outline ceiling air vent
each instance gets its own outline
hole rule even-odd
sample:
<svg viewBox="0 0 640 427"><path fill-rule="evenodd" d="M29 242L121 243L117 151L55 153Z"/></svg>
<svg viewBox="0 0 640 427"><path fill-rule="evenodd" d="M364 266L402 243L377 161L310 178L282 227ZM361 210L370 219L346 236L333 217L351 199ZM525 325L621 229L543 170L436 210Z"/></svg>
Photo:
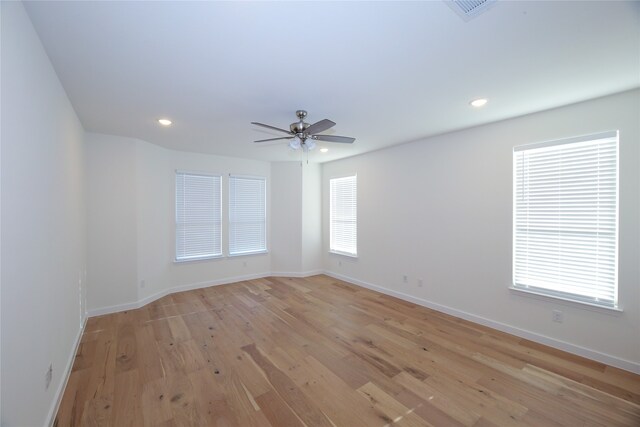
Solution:
<svg viewBox="0 0 640 427"><path fill-rule="evenodd" d="M487 10L494 4L496 0L444 0L446 4L460 16L464 21L468 21L476 17Z"/></svg>

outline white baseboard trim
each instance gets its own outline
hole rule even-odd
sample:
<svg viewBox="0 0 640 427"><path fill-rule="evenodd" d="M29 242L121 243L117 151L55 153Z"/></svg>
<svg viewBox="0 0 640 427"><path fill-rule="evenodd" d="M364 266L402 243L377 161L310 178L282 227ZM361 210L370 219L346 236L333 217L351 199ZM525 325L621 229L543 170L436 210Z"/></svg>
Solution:
<svg viewBox="0 0 640 427"><path fill-rule="evenodd" d="M312 270L303 272L285 271L270 271L262 273L248 274L243 276L227 277L220 279L175 286L145 297L138 301L114 305L106 307L93 308L86 313L90 317L101 316L105 314L117 313L121 311L134 310L150 303L167 295L174 294L178 292L190 291L196 289L208 288L210 286L227 285L230 283L241 282L245 280L261 279L265 277L277 276L282 277L305 277L314 276L318 274L323 274L325 270Z"/></svg>
<svg viewBox="0 0 640 427"><path fill-rule="evenodd" d="M174 293L214 286L274 276L285 277L307 277L319 274L323 274L324 270L313 270L305 272L266 272L240 276L231 277L183 285L178 285L151 295L145 297L138 301L125 303L111 306L91 309L87 313L89 317L93 317L108 314L141 308L141 307L163 297Z"/></svg>
<svg viewBox="0 0 640 427"><path fill-rule="evenodd" d="M526 339L609 365L615 367L635 373L640 375L640 363L631 361L556 339L530 331L522 329L459 310L387 288L329 271L323 271L326 275L369 289L426 307L441 312L479 324Z"/></svg>
<svg viewBox="0 0 640 427"><path fill-rule="evenodd" d="M135 302L129 302L131 303L126 303L110 306L92 309L89 309L87 313L88 317L92 317L124 311L130 310L134 309L139 308L139 303ZM158 298L165 295L158 294Z"/></svg>
<svg viewBox="0 0 640 427"><path fill-rule="evenodd" d="M92 309L88 310L88 316L92 317L140 308L154 301L163 297L174 293L214 286L267 277L272 274L269 272L259 273L225 278L183 285L177 285L154 294L145 297L138 301L126 303L110 306Z"/></svg>
<svg viewBox="0 0 640 427"><path fill-rule="evenodd" d="M318 270L312 270L304 272L289 272L275 271L271 272L270 276L279 277L287 277L302 278L322 274L324 273L324 270L320 269Z"/></svg>
<svg viewBox="0 0 640 427"><path fill-rule="evenodd" d="M62 379L59 384L54 396L54 400L47 416L45 426L52 427L54 422L65 390L70 377L73 365L87 321L87 316L84 316L83 322L75 339L75 343L72 351L69 356Z"/></svg>

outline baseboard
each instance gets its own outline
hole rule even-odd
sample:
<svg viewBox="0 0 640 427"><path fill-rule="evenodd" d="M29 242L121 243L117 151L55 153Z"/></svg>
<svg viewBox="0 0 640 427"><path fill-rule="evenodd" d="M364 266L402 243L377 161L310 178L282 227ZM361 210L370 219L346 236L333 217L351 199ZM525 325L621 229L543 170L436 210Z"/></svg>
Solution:
<svg viewBox="0 0 640 427"><path fill-rule="evenodd" d="M324 273L324 270L320 269L318 270L312 270L304 272L292 272L272 271L270 275L270 276L279 277L288 277L301 278L308 277Z"/></svg>
<svg viewBox="0 0 640 427"><path fill-rule="evenodd" d="M54 400L47 416L45 426L53 426L60 404L70 376L75 359L87 321L87 316L84 316L83 322L75 339L75 344L73 350L70 354L64 373L64 376L60 382L55 394Z"/></svg>
<svg viewBox="0 0 640 427"><path fill-rule="evenodd" d="M126 303L110 306L93 309L89 309L87 313L88 317L92 317L104 315L124 311L135 309L140 307L139 302L129 302L131 303ZM157 299L165 295L166 294L158 294Z"/></svg>
<svg viewBox="0 0 640 427"><path fill-rule="evenodd" d="M329 271L322 272L331 277L407 301L441 312L479 324L504 332L580 356L638 374L640 374L640 363L635 362L620 358L556 339L530 331L522 329L459 310L387 288Z"/></svg>
<svg viewBox="0 0 640 427"><path fill-rule="evenodd" d="M214 286L223 285L243 281L267 277L271 276L271 272L260 273L240 276L231 277L183 285L178 285L143 298L139 301L131 302L110 306L91 309L88 312L88 317L92 317L140 308L154 301L163 297L174 293Z"/></svg>

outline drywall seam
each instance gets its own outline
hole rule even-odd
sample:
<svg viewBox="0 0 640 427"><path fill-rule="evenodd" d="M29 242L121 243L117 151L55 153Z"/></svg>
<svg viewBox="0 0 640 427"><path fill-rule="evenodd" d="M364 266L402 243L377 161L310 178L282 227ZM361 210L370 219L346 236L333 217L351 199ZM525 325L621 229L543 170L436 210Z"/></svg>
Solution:
<svg viewBox="0 0 640 427"><path fill-rule="evenodd" d="M444 313L495 329L504 332L580 356L635 373L640 375L640 363L635 362L620 358L559 340L529 331L511 326L482 317L400 292L394 290L329 271L324 271L325 275L344 281L407 301Z"/></svg>
<svg viewBox="0 0 640 427"><path fill-rule="evenodd" d="M77 355L82 336L86 326L87 316L86 315L75 339L75 343L74 348L70 355L66 365L63 378L60 382L55 394L53 402L46 419L46 426L53 426L62 398L64 392L71 374L76 355Z"/></svg>

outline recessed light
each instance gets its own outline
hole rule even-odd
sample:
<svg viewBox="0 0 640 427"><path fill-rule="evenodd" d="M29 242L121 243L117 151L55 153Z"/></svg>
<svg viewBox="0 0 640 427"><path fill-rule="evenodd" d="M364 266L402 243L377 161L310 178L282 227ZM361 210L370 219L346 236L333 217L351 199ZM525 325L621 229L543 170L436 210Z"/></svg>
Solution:
<svg viewBox="0 0 640 427"><path fill-rule="evenodd" d="M470 103L470 105L477 108L480 107L484 106L488 101L488 100L484 98L481 98L473 100Z"/></svg>
<svg viewBox="0 0 640 427"><path fill-rule="evenodd" d="M329 151L329 149L327 148L322 148L321 147L320 152L325 153Z"/></svg>
<svg viewBox="0 0 640 427"><path fill-rule="evenodd" d="M168 126L172 124L172 121L167 119L160 119L159 118L158 123L164 126Z"/></svg>

